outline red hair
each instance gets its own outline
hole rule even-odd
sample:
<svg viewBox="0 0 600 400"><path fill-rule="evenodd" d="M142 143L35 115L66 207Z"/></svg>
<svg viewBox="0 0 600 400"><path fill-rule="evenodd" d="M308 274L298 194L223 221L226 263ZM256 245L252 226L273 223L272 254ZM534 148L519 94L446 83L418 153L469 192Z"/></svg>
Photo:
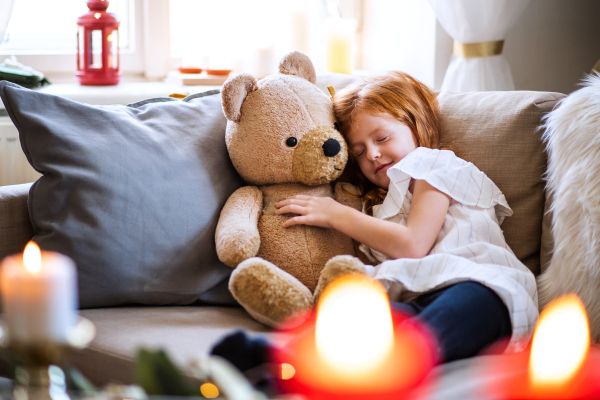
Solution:
<svg viewBox="0 0 600 400"><path fill-rule="evenodd" d="M368 78L344 88L333 96L333 108L341 133L345 136L353 122L357 113L362 112L387 115L404 124L410 128L415 138L417 147L440 148L439 139L439 108L436 94L429 87L404 72L391 72L385 75ZM359 189L359 196L363 199L367 213L372 215L372 206L382 203L387 193L386 189L379 187L368 180L362 173L352 153L349 158L348 169L351 175L349 180Z"/></svg>

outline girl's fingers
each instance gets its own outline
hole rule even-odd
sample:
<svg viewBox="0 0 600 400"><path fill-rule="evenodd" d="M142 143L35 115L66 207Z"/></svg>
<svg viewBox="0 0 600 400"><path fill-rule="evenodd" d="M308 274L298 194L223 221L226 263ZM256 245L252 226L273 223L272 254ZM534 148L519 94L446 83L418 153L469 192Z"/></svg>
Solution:
<svg viewBox="0 0 600 400"><path fill-rule="evenodd" d="M290 204L277 209L275 213L278 215L289 213L294 214L304 215L306 212L305 208L302 206L294 204Z"/></svg>
<svg viewBox="0 0 600 400"><path fill-rule="evenodd" d="M306 224L307 222L307 217L303 216L297 216L299 217L295 217L291 218L285 222L282 226L284 228L300 224Z"/></svg>
<svg viewBox="0 0 600 400"><path fill-rule="evenodd" d="M290 205L295 205L306 206L307 202L306 200L294 199L288 199L275 203L276 208L279 208Z"/></svg>
<svg viewBox="0 0 600 400"><path fill-rule="evenodd" d="M307 201L311 198L311 196L301 195L297 195L275 203L275 207L280 207L289 204L295 204L306 205Z"/></svg>

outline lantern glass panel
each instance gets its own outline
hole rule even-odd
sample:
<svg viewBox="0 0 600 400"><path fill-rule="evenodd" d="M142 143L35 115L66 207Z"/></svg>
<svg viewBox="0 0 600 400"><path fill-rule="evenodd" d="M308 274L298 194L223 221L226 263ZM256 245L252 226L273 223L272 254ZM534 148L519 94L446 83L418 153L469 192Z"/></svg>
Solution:
<svg viewBox="0 0 600 400"><path fill-rule="evenodd" d="M78 26L78 35L77 33L78 41L78 52L77 69L80 71L84 69L85 63L84 55L85 53L84 47L85 31L84 27L80 26Z"/></svg>
<svg viewBox="0 0 600 400"><path fill-rule="evenodd" d="M94 69L102 69L102 30L92 30L90 33L90 38L89 42L90 50L90 64L89 68Z"/></svg>
<svg viewBox="0 0 600 400"><path fill-rule="evenodd" d="M115 69L119 69L118 63L119 59L118 55L119 47L119 39L118 30L114 30L108 35L107 40L109 44L109 59L108 64L109 68Z"/></svg>

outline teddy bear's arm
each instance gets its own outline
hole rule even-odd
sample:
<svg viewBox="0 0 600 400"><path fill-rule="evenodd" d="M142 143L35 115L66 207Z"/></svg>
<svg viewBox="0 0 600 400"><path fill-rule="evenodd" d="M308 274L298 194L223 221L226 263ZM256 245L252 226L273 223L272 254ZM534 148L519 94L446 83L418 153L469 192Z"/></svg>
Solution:
<svg viewBox="0 0 600 400"><path fill-rule="evenodd" d="M340 203L355 209L362 212L362 200L358 197L356 197L349 194L347 192L354 194L358 196L358 189L350 183L344 182L337 182L335 186L335 200Z"/></svg>
<svg viewBox="0 0 600 400"><path fill-rule="evenodd" d="M238 189L230 196L222 210L220 216L217 226L215 236L217 254L220 260L227 265L234 268L241 262L248 258L256 256L258 252L260 244L260 237L258 229L258 221L262 208L263 202L262 193L256 186L247 186Z"/></svg>

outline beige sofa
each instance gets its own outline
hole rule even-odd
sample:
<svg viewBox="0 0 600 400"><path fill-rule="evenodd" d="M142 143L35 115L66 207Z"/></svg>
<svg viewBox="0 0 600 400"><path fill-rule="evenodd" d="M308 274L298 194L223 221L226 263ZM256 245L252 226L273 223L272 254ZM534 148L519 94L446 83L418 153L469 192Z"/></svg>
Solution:
<svg viewBox="0 0 600 400"><path fill-rule="evenodd" d="M515 214L502 225L508 243L519 258L537 275L544 270L552 247L549 228L550 216L543 216L548 204L545 194L543 176L546 166L546 157L539 127L545 114L549 112L564 95L555 92L485 92L460 94L440 93L442 140L453 148L459 156L472 162L486 173L504 193ZM258 334L269 334L268 328L253 320L242 308L205 306L161 307L123 307L81 310L81 315L93 321L97 329L97 336L90 346L73 358L73 363L96 384L101 385L111 382L134 383L133 360L136 349L141 346L165 348L177 364L185 370L188 363L199 355L205 354L220 337L235 329L242 328ZM0 187L0 259L9 254L21 252L25 243L33 236L26 204L30 184ZM442 367L449 373L459 378L464 361Z"/></svg>

